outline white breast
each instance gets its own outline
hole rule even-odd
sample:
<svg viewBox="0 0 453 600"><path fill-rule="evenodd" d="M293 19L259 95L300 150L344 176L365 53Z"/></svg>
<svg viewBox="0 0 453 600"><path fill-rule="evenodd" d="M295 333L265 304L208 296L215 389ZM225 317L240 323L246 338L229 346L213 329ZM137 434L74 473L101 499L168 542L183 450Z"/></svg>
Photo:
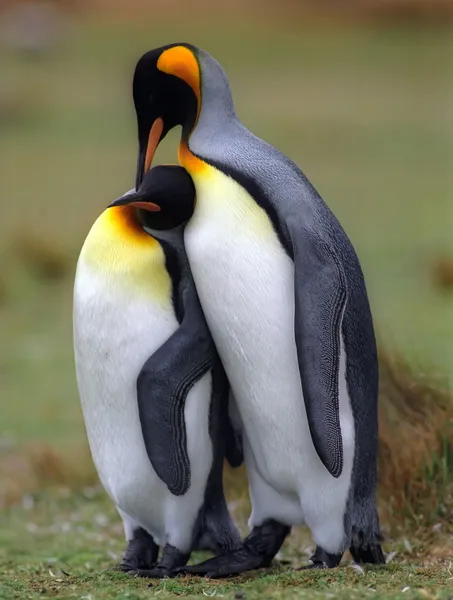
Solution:
<svg viewBox="0 0 453 600"><path fill-rule="evenodd" d="M152 534L158 543L165 544L169 539L180 548L189 546L193 522L203 502L204 492L212 461L212 451L208 427L211 383L208 374L189 393L185 411L188 441L188 448L192 471L192 485L187 494L180 498L173 497L153 470L145 449L138 412L136 392L136 379L145 361L176 331L178 324L170 302L166 306L127 288L115 285L115 279L100 271L95 271L80 258L78 265L74 293L74 339L77 376L85 424L92 455L102 483L111 498L119 508Z"/></svg>
<svg viewBox="0 0 453 600"><path fill-rule="evenodd" d="M255 453L263 457L263 468L277 478L284 487L294 486L288 470L305 448L304 440L308 431L302 398L302 393L297 363L293 324L294 312L293 264L280 245L266 214L255 204L241 187L219 174L216 187L205 191L203 186L197 188L197 208L194 216L187 226L185 239L188 255L202 305L232 384L244 426L252 440ZM292 439L296 443L281 445L281 439Z"/></svg>
<svg viewBox="0 0 453 600"><path fill-rule="evenodd" d="M342 405L342 424L345 447L345 467L342 475L337 481L326 471L314 449L309 432L298 367L294 331L294 265L283 249L267 215L238 183L213 169L194 176L197 192L197 203L194 216L186 228L185 241L191 267L206 317L229 377L247 438L247 467L251 475L251 488L253 507L252 524L267 517L279 518L292 524L310 520L312 511L317 512L324 502L336 504L343 516L352 466L354 433L352 417L346 393Z"/></svg>

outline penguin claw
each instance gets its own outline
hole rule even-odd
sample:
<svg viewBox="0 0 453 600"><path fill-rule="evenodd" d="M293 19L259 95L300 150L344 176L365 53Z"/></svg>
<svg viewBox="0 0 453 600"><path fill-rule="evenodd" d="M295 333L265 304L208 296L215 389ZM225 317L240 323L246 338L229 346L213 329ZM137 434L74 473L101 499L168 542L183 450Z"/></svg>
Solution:
<svg viewBox="0 0 453 600"><path fill-rule="evenodd" d="M325 569L338 567L342 558L342 554L331 554L327 552L319 546L317 546L314 555L310 558L311 564L305 565L296 570L321 569Z"/></svg>
<svg viewBox="0 0 453 600"><path fill-rule="evenodd" d="M139 574L137 569L130 569L132 570L127 571L127 575L131 577L139 577Z"/></svg>
<svg viewBox="0 0 453 600"><path fill-rule="evenodd" d="M213 558L196 565L181 567L175 570L179 574L199 576L209 578L218 579L238 575L244 572L259 569L269 566L270 561L260 556L255 555L244 548L239 550Z"/></svg>
<svg viewBox="0 0 453 600"><path fill-rule="evenodd" d="M179 574L175 571L171 571L163 566L157 566L151 569L137 569L133 571L129 571L128 575L135 577L141 578L164 579L175 577Z"/></svg>
<svg viewBox="0 0 453 600"><path fill-rule="evenodd" d="M127 573L129 573L136 570L136 567L128 564L126 563L122 563L120 564L115 566L111 568L111 571Z"/></svg>

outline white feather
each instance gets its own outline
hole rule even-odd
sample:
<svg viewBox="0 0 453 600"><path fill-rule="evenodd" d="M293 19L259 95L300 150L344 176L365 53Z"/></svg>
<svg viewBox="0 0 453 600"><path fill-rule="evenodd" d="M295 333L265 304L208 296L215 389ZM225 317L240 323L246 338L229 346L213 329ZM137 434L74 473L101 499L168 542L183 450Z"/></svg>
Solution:
<svg viewBox="0 0 453 600"><path fill-rule="evenodd" d="M129 540L137 524L150 533L161 547L167 542L183 551L189 551L195 521L203 502L205 489L212 462L212 450L208 420L211 397L211 382L209 373L193 387L188 396L185 411L189 457L191 465L191 487L183 497L174 497L154 471L145 449L139 417L136 393L136 379L145 361L168 339L178 326L170 300L167 308L153 302L151 298L115 285L115 279L85 263L81 257L78 264L74 294L74 337L77 377L86 430L94 462L104 488L123 516L126 536Z"/></svg>

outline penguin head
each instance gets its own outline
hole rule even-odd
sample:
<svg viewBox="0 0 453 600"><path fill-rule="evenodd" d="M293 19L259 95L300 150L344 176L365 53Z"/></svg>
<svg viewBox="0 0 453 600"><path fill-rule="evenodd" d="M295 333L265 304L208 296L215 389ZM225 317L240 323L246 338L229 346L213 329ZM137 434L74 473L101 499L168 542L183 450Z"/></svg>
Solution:
<svg viewBox="0 0 453 600"><path fill-rule="evenodd" d="M157 146L170 130L178 125L183 125L183 135L188 135L196 120L198 108L199 92L199 70L195 47L188 44L171 44L148 52L142 56L136 65L133 82L133 95L138 124L139 152L137 170L136 189L140 185L143 178L150 167Z"/></svg>
<svg viewBox="0 0 453 600"><path fill-rule="evenodd" d="M149 170L145 175L137 191L129 192L112 202L109 207L130 205L138 209L138 214L141 224L151 229L170 229L188 221L193 214L195 199L195 189L192 179L185 169L177 165L160 165Z"/></svg>
<svg viewBox="0 0 453 600"><path fill-rule="evenodd" d="M172 128L178 125L182 125L182 139L187 142L199 119L202 109L202 100L214 108L216 119L222 114L219 104L223 102L227 112L233 112L233 105L228 81L220 64L206 52L190 44L176 43L152 50L143 55L136 65L133 83L133 93L138 125L139 151L136 180L137 189L151 166L156 147Z"/></svg>

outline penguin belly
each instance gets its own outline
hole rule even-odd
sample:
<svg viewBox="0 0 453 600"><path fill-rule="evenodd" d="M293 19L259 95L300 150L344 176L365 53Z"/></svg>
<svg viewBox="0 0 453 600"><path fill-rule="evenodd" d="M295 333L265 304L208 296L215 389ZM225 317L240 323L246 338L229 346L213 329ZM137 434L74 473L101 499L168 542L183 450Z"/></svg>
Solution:
<svg viewBox="0 0 453 600"><path fill-rule="evenodd" d="M197 202L194 215L186 228L185 239L187 252L203 310L231 384L245 435L244 452L249 478L252 505L251 526L258 526L269 517L289 525L305 523L311 528L315 541L328 551L337 552L344 539L344 521L354 454L354 424L345 382L345 354L342 346L340 377L340 417L344 449L344 469L338 480L332 477L317 455L310 434L298 366L294 327L295 302L294 293L294 264L281 245L268 215L238 183L211 167L193 175L197 191Z"/></svg>
<svg viewBox="0 0 453 600"><path fill-rule="evenodd" d="M144 363L171 335L179 327L170 298L166 302L154 302L153 298L117 284L117 279L97 270L80 259L77 270L74 295L74 340L77 378L86 430L93 459L103 486L123 516L127 530L127 517L151 534L159 546L169 543L183 551L190 551L196 519L203 503L206 485L212 463L213 452L209 432L209 413L211 397L211 377L208 372L188 393L185 411L188 451L191 467L191 486L185 496L177 497L172 495L153 469L145 448L138 409L136 386L137 377Z"/></svg>

